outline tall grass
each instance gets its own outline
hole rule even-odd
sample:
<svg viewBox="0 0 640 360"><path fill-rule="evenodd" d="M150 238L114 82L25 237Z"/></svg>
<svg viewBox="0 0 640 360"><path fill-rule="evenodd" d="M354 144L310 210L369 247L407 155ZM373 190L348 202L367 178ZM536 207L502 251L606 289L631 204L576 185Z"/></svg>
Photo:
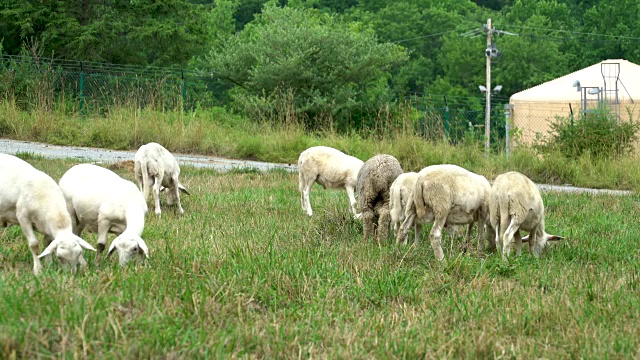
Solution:
<svg viewBox="0 0 640 360"><path fill-rule="evenodd" d="M229 358L352 358L629 358L638 354L640 331L635 320L640 317L640 254L634 250L640 229L635 225L639 197L617 197L544 193L548 231L566 236L566 241L555 244L541 259L535 260L526 252L506 266L492 253L480 259L474 251L464 252L463 239L445 236L444 246L449 265L439 265L427 240L416 247L397 247L391 243L361 242L361 225L349 216L346 193L314 187L310 196L316 213L310 218L301 211L295 173L234 172L225 174L185 167L180 177L194 195L183 198L184 216L165 208L162 221L149 214L143 236L150 248L151 258L120 269L115 258L94 267L94 253L86 253L90 271L74 276L56 263L45 263L43 274L34 278L30 251L19 227L0 229L0 358ZM74 163L36 158L27 160L57 179ZM132 180L132 174L120 169L121 175ZM95 234L84 237L95 244Z"/></svg>
<svg viewBox="0 0 640 360"><path fill-rule="evenodd" d="M406 171L416 171L428 165L439 163L453 163L482 174L491 179L500 173L511 170L523 172L537 182L604 188L632 189L640 190L640 167L636 166L639 160L636 154L607 159L593 157L587 152L574 159L567 158L559 152L550 152L540 155L528 147L516 147L508 161L502 152L494 152L486 157L481 142L470 140L453 145L435 135L442 133L435 127L431 128L430 139L423 137L416 130L416 115L411 107L397 109L393 116L383 113L379 122L387 124L357 131L340 132L330 129L309 131L302 120L284 104L273 113L281 117L270 121L266 116L260 121L254 121L221 108L197 109L193 112L156 110L131 106L112 107L103 114L85 114L66 111L60 107L24 111L11 100L0 101L0 136L15 139L46 142L51 144L104 147L115 149L137 149L140 145L153 141L161 143L172 152L195 153L274 162L296 163L299 153L310 146L323 145L334 147L364 160L379 153L389 153L398 158Z"/></svg>

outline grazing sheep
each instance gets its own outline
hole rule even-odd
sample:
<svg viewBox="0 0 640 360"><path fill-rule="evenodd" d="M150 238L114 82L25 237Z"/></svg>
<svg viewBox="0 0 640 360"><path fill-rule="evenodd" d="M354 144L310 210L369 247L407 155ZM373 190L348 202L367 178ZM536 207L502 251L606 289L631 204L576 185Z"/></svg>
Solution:
<svg viewBox="0 0 640 360"><path fill-rule="evenodd" d="M390 223L389 203L390 201L390 188L392 184L403 172L401 165L396 158L390 155L383 154L374 156L365 162L358 175L356 188L364 226L363 240L377 232L377 237L379 242L386 240Z"/></svg>
<svg viewBox="0 0 640 360"><path fill-rule="evenodd" d="M414 191L414 201L408 208L405 215L406 217L397 236L399 240L405 237L409 227L416 222L424 224L434 222L430 233L430 240L435 256L439 261L444 259L444 254L441 247L442 230L445 226L454 225L468 225L465 240L468 244L474 221L478 224L478 253L482 252L484 245L484 229L488 219L489 210L488 205L490 189L490 185L486 178L455 165L447 164L428 166L419 172ZM488 226L489 240L493 241L493 229Z"/></svg>
<svg viewBox="0 0 640 360"><path fill-rule="evenodd" d="M326 189L345 188L350 202L350 211L356 219L360 217L356 208L356 201L354 192L358 174L364 162L352 156L347 155L336 149L324 146L316 146L307 149L300 154L298 161L299 189L301 196L301 202L302 210L306 212L309 216L313 216L309 198L310 190L314 182Z"/></svg>
<svg viewBox="0 0 640 360"><path fill-rule="evenodd" d="M190 194L186 189L179 181L180 168L174 156L167 150L159 144L152 142L141 146L135 155L134 173L140 190L143 192L145 201L148 199L150 190L152 189L154 201L154 212L159 217L161 216L160 201L160 192L166 189L167 195L167 204L170 205L177 203L179 213L183 215L184 211L181 205L180 196L179 192L182 191L188 195Z"/></svg>
<svg viewBox="0 0 640 360"><path fill-rule="evenodd" d="M74 166L65 173L59 182L73 221L73 229L76 234L80 235L85 228L89 231L97 233L98 239L98 253L95 263L99 263L101 255L106 246L108 232L119 235L112 241L108 251L108 256L117 250L120 265L124 265L136 254L144 254L148 259L149 253L146 243L141 237L144 227L145 216L148 209L147 204L142 194L134 183L122 178L110 170L93 164L82 164Z"/></svg>
<svg viewBox="0 0 640 360"><path fill-rule="evenodd" d="M527 176L517 172L508 172L498 176L494 182L491 190L489 203L491 224L496 231L496 244L504 259L508 258L515 236L516 253L520 255L522 242L527 239L521 239L520 230L529 231L528 239L530 250L536 258L540 256L548 241L564 239L560 236L547 234L545 230L544 217L544 205L538 188Z"/></svg>
<svg viewBox="0 0 640 360"><path fill-rule="evenodd" d="M416 182L418 178L418 173L414 172L410 172L399 175L390 187L390 203L389 203L391 223L394 229L396 236L400 230L400 227L406 216L405 215L406 210L413 202L413 194ZM421 228L421 224L416 222L414 223L415 241L417 244ZM403 244L407 244L407 236L404 235ZM401 238L397 238L397 245L401 242Z"/></svg>
<svg viewBox="0 0 640 360"><path fill-rule="evenodd" d="M36 169L28 163L14 156L6 154L0 154L0 223L4 226L18 224L28 241L34 260L34 274L38 275L42 268L40 258L54 253L60 262L71 267L71 271L75 272L78 266L86 267L86 262L82 254L82 248L96 251L91 245L72 232L72 224L62 192L54 180L48 175ZM33 230L36 230L45 236L45 241L52 240L41 255L37 254L39 242Z"/></svg>

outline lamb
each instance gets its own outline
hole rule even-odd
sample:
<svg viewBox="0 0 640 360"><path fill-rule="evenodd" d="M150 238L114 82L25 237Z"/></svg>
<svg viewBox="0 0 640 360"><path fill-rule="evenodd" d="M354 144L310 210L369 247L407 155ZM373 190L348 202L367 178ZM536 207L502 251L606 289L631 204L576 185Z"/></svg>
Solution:
<svg viewBox="0 0 640 360"><path fill-rule="evenodd" d="M414 172L410 172L399 175L390 187L390 204L389 202L390 211L391 225L393 226L396 236L400 230L400 227L405 218L405 212L409 205L413 203L413 193L418 176L418 173ZM415 241L417 244L421 228L421 223L414 223L415 237ZM407 236L405 236L403 243L407 244ZM397 237L397 244L400 244L401 239Z"/></svg>
<svg viewBox="0 0 640 360"><path fill-rule="evenodd" d="M179 181L180 168L174 156L160 144L152 142L140 147L135 155L134 172L139 188L143 192L145 201L147 199L152 188L155 208L154 211L159 218L161 216L160 201L160 192L167 190L167 202L169 206L177 203L179 214L184 214L180 199L180 192L190 195L186 188Z"/></svg>
<svg viewBox="0 0 640 360"><path fill-rule="evenodd" d="M132 182L124 179L110 170L93 164L80 164L72 167L64 174L59 183L73 221L73 231L79 236L85 228L89 231L97 233L98 241L98 254L96 258L96 263L100 263L100 257L106 246L108 232L118 235L112 242L109 248L107 257L117 250L120 265L124 265L136 254L144 254L148 259L149 253L147 245L141 237L144 227L145 217L148 209L146 201L136 185Z"/></svg>
<svg viewBox="0 0 640 360"><path fill-rule="evenodd" d="M317 183L326 189L345 188L350 202L350 210L356 220L362 215L357 212L355 195L354 191L356 186L357 176L364 162L358 158L348 155L334 148L323 146L316 146L307 149L300 154L298 161L298 165L299 191L301 195L301 203L302 209L311 217L313 212L309 201L310 190L313 184Z"/></svg>
<svg viewBox="0 0 640 360"><path fill-rule="evenodd" d="M465 239L468 243L474 222L478 224L478 252L482 253L484 246L484 228L488 222L490 185L486 178L455 165L447 164L427 166L419 172L414 191L413 203L408 208L405 214L406 217L397 235L399 240L405 237L409 227L415 222L424 223L434 222L429 237L436 258L440 261L444 259L444 254L441 246L442 228L449 225L468 225ZM493 229L488 227L489 241L493 240Z"/></svg>
<svg viewBox="0 0 640 360"><path fill-rule="evenodd" d="M390 188L392 184L403 172L401 165L396 158L391 155L384 154L374 156L365 162L360 171L357 177L356 191L357 191L359 204L362 214L364 231L363 236L363 241L367 239L371 234L377 233L378 242L386 240L390 223L390 212L389 208L390 196Z"/></svg>
<svg viewBox="0 0 640 360"><path fill-rule="evenodd" d="M86 268L87 264L82 253L82 248L96 251L89 243L72 233L72 224L62 192L54 180L48 175L38 170L28 163L14 156L6 154L0 154L0 224L4 226L19 224L27 240L33 256L34 264L33 270L35 275L39 275L42 269L40 258L54 253L60 262L69 266L72 272L76 271L78 267ZM39 256L38 253L39 242L35 234L34 229L45 236L45 241L51 242Z"/></svg>
<svg viewBox="0 0 640 360"><path fill-rule="evenodd" d="M520 230L529 231L528 239L530 250L535 257L539 257L549 241L556 241L564 238L560 236L547 234L545 230L544 215L544 205L538 188L527 176L517 172L513 171L499 175L495 180L491 190L489 202L490 220L491 224L496 231L496 244L505 261L509 255L515 236L516 253L520 256L522 242L526 240L521 238Z"/></svg>

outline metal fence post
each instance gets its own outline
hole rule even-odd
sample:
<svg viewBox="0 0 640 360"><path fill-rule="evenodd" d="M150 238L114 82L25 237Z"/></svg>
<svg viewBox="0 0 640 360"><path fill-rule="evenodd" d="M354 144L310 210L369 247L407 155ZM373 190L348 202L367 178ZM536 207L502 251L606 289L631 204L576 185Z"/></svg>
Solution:
<svg viewBox="0 0 640 360"><path fill-rule="evenodd" d="M448 104L446 98L446 96L444 96L445 108L445 132L446 140L448 141L450 137L449 131L450 127L449 121L450 119L450 114Z"/></svg>
<svg viewBox="0 0 640 360"><path fill-rule="evenodd" d="M186 87L185 83L184 70L181 70L181 93L183 104L183 111L186 111L186 105L187 107L186 100Z"/></svg>
<svg viewBox="0 0 640 360"><path fill-rule="evenodd" d="M80 62L80 70L79 87L80 95L79 93L80 99L80 104L79 102L80 111L82 114L84 107L84 77L83 64L84 63Z"/></svg>
<svg viewBox="0 0 640 360"><path fill-rule="evenodd" d="M510 153L510 123L511 113L513 109L513 105L511 104L506 104L504 105L505 113L505 148L506 158L509 159Z"/></svg>

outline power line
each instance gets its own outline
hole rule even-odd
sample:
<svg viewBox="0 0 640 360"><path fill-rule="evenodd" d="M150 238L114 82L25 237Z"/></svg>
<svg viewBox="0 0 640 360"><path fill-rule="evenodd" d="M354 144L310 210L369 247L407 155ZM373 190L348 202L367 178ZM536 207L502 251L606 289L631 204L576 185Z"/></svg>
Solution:
<svg viewBox="0 0 640 360"><path fill-rule="evenodd" d="M593 36L606 37L615 39L640 41L640 37L633 37L621 35L611 35L607 34L595 33L583 32L549 28L535 27L505 24L500 24L499 26L516 28L534 30L539 30L546 31L567 33L571 34Z"/></svg>
<svg viewBox="0 0 640 360"><path fill-rule="evenodd" d="M413 40L427 38L438 36L458 31L457 29L452 29L454 30L450 30L437 33L420 36L415 37L411 38L403 39L394 41L391 43L399 43Z"/></svg>

